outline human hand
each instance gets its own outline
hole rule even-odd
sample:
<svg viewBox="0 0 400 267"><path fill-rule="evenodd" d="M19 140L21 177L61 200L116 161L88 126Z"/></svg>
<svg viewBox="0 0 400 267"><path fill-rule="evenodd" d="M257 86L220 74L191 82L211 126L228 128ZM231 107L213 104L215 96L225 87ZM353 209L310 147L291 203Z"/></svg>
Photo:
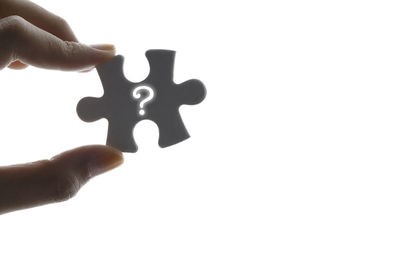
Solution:
<svg viewBox="0 0 400 267"><path fill-rule="evenodd" d="M51 13L37 5L29 1L21 0L0 0L0 70L7 66L14 69L20 69L24 68L28 65L32 65L40 68L66 70L88 70L101 63L111 58L115 55L115 49L113 45L95 45L89 46L79 43L73 32L65 20Z"/></svg>
<svg viewBox="0 0 400 267"><path fill-rule="evenodd" d="M0 214L17 210L55 202L65 201L73 197L86 182L94 176L102 173L118 166L123 162L122 153L114 148L100 145L93 145L78 148L65 152L56 156L49 160L43 160L31 163L0 167Z"/></svg>
<svg viewBox="0 0 400 267"><path fill-rule="evenodd" d="M111 58L115 55L115 48L111 45L88 46L78 42L73 32L64 20L31 2L22 0L0 0L0 70L6 67L17 69L23 69L29 65L50 69L86 71ZM51 159L25 164L4 167L0 167L0 214L26 208L67 200L76 194L80 188L92 177L109 170L121 164L123 160L121 152L113 148L99 145L81 147L63 153Z"/></svg>

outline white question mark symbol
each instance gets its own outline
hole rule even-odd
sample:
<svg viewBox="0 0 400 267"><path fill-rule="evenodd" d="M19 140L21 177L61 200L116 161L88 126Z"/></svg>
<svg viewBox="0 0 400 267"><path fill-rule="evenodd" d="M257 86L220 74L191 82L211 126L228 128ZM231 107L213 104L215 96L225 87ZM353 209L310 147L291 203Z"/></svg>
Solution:
<svg viewBox="0 0 400 267"><path fill-rule="evenodd" d="M140 92L142 91L146 91L148 92L148 96L143 99L139 102L139 106L140 108L139 113L141 116L145 115L145 110L144 108L145 104L146 104L154 98L154 92L152 88L148 86L139 86L134 89L132 94L135 99L140 99L142 95L141 94Z"/></svg>

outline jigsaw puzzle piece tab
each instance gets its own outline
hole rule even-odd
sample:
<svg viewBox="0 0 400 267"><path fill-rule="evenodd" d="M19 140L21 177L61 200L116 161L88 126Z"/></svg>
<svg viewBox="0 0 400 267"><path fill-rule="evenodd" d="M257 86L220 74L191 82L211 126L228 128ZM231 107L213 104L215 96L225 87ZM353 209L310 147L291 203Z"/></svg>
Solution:
<svg viewBox="0 0 400 267"><path fill-rule="evenodd" d="M105 108L105 104L102 100L102 98L88 97L87 97L80 100L77 106L77 113L80 119L86 122L93 122L105 117L105 112L104 114Z"/></svg>
<svg viewBox="0 0 400 267"><path fill-rule="evenodd" d="M175 97L176 101L182 105L195 105L200 103L205 99L206 95L206 90L204 84L199 80L195 79L191 79L180 84L176 85L176 93Z"/></svg>

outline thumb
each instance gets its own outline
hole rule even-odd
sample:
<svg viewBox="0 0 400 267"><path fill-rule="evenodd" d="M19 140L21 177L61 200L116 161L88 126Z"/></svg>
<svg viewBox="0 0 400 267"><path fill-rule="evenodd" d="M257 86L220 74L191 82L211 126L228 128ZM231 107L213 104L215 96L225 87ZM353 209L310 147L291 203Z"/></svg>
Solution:
<svg viewBox="0 0 400 267"><path fill-rule="evenodd" d="M0 167L0 214L50 203L63 201L73 197L86 182L92 177L116 167L123 162L122 153L119 151L110 147L99 145L94 145L76 148L58 155L49 160L44 160L32 163L16 165L4 167Z"/></svg>

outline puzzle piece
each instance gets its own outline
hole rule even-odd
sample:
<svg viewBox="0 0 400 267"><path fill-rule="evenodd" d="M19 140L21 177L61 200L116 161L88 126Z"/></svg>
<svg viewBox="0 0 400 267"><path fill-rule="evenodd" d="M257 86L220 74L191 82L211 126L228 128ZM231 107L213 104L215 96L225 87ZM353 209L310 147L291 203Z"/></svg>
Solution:
<svg viewBox="0 0 400 267"><path fill-rule="evenodd" d="M107 144L125 152L137 152L137 146L133 136L133 130L136 124L142 120L147 119L154 121L159 127L159 146L164 148L180 142L190 137L179 114L179 107L184 104L192 105L200 103L205 98L206 92L205 88L201 81L192 79L180 84L174 84L173 77L175 51L165 50L150 50L145 53L150 66L149 76L141 82L135 83L128 81L123 74L123 57L119 55L96 67L104 89L104 94L101 98L88 97L81 99L77 106L77 114L83 121L90 122L104 118L108 119L108 129Z"/></svg>

